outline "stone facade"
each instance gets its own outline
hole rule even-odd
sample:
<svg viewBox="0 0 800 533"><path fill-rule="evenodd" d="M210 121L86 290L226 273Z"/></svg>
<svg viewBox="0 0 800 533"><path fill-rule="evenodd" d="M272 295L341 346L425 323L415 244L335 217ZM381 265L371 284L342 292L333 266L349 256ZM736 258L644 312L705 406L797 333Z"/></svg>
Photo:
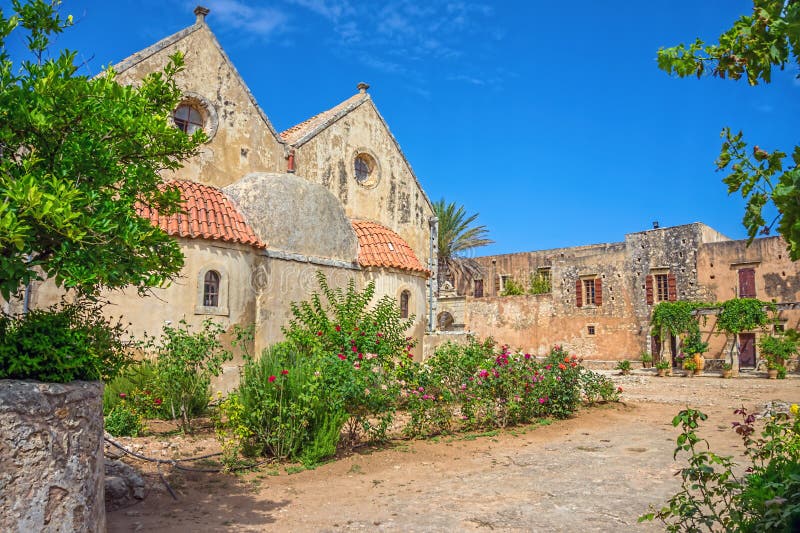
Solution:
<svg viewBox="0 0 800 533"><path fill-rule="evenodd" d="M170 55L180 51L185 55L185 69L175 78L185 95L180 107L188 108L209 137L197 156L164 177L181 184L186 213L168 218L145 208L142 213L178 239L186 258L182 274L168 287L152 291L152 297L141 298L133 291L107 294L109 316L123 315L133 336L158 335L163 325L184 320L196 327L209 317L231 331L236 326L255 326L255 342L249 348L253 354L284 337L281 328L289 322L291 302L307 299L318 286L316 275L321 270L334 288L346 285L352 278L360 288L370 281L376 282L376 299L386 295L399 299L404 292L416 321L409 332L418 342L415 355L422 356L422 339L429 320L428 296L434 288L436 258L429 243L436 239L432 206L398 144L362 83L356 93L340 104L278 134L206 24L206 10L197 9L197 23L118 63L114 68L121 83L134 84L148 74L164 69ZM34 308L56 303L62 293L50 282L34 284L31 301ZM216 386L224 390L235 384L241 357L228 364ZM205 305L205 276L211 271L218 277L217 304ZM368 221L381 231L356 235L353 223ZM6 303L9 311L18 310L19 302ZM403 255L393 244L401 244Z"/></svg>
<svg viewBox="0 0 800 533"><path fill-rule="evenodd" d="M476 258L484 272L483 279L473 282L457 280L460 293L466 296L463 319L466 329L480 337L492 335L497 341L541 355L554 344L560 344L584 358L605 360L636 359L642 353L670 349L670 340L652 342L649 324L653 306L661 300L723 301L738 296L739 271L746 267L754 270L755 296L767 301L797 302L800 298L800 267L788 259L785 242L777 237L756 240L748 247L745 241L729 239L706 225L696 224L655 229L626 235L623 242L484 257ZM506 279L513 279L527 288L532 275L546 276L550 281L550 292L517 296L501 296ZM706 339L711 342L710 357L722 357L729 339L713 332L713 317L703 328ZM780 319L785 328L797 328L800 313L788 308L781 312Z"/></svg>
<svg viewBox="0 0 800 533"><path fill-rule="evenodd" d="M90 532L105 531L103 448L102 382L75 382L67 384L51 384L23 381L0 380L0 516L0 530L8 533L49 532Z"/></svg>

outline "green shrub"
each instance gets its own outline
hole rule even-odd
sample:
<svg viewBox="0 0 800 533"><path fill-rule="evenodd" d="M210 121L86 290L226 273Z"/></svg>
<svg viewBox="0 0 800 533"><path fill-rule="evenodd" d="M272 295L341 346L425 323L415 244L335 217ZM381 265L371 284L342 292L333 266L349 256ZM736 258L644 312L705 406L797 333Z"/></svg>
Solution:
<svg viewBox="0 0 800 533"><path fill-rule="evenodd" d="M551 281L550 276L538 271L537 273L531 273L529 283L529 287L528 292L531 294L545 294L551 292Z"/></svg>
<svg viewBox="0 0 800 533"><path fill-rule="evenodd" d="M280 343L269 348L257 359L248 359L242 371L240 386L220 407L228 422L218 426L225 449L226 438L230 449L249 455L263 455L281 459L301 459L306 463L314 463L335 453L343 425L349 417L337 401L329 402L326 388L315 361L289 343Z"/></svg>
<svg viewBox="0 0 800 533"><path fill-rule="evenodd" d="M113 408L124 400L131 402L136 398L141 398L137 407L145 418L158 416L163 402L154 391L156 376L154 364L147 360L134 362L122 369L117 376L105 384L103 395L103 411L107 416ZM145 402L150 404L143 410Z"/></svg>
<svg viewBox="0 0 800 533"><path fill-rule="evenodd" d="M525 295L526 291L522 284L516 281L512 278L504 279L503 289L499 295L504 296Z"/></svg>
<svg viewBox="0 0 800 533"><path fill-rule="evenodd" d="M587 404L594 404L600 402L607 402L618 401L621 390L621 388L616 386L612 380L605 376L581 367L579 378L582 393Z"/></svg>
<svg viewBox="0 0 800 533"><path fill-rule="evenodd" d="M621 372L624 375L630 374L632 367L631 362L627 360L623 360L618 362L615 368Z"/></svg>
<svg viewBox="0 0 800 533"><path fill-rule="evenodd" d="M697 435L696 430L707 417L704 413L691 409L681 410L672 422L673 426L681 426L674 455L688 452L688 465L680 470L682 482L681 489L659 510L654 509L639 518L639 522L659 519L669 531L722 531L759 532L766 531L785 532L796 531L800 521L800 422L797 404L791 406L791 414L774 413L762 419L765 423L760 433L760 437L756 437L756 417L742 408L735 411L742 420L733 424L736 431L742 438L749 464L741 478L737 473L742 470L727 456L722 456L710 451L708 442Z"/></svg>
<svg viewBox="0 0 800 533"><path fill-rule="evenodd" d="M164 324L162 335L158 341L152 338L145 343L145 349L153 355L155 377L153 387L161 402L160 413L180 422L183 431L191 431L190 420L206 411L209 402L211 378L220 375L223 362L232 359L232 353L224 348L219 339L224 330L220 325L208 319L203 322L202 329L196 332L191 332L191 326L181 319L179 327Z"/></svg>
<svg viewBox="0 0 800 533"><path fill-rule="evenodd" d="M100 305L85 299L80 299L73 303L62 303L44 310L32 310L24 316L16 317L0 316L0 379L27 379L61 383L76 380L95 380L112 378L129 360L125 343L122 338L126 331L120 322L112 323L102 316Z"/></svg>
<svg viewBox="0 0 800 533"><path fill-rule="evenodd" d="M135 437L139 436L144 430L143 421L142 417L133 408L123 401L112 408L108 415L104 417L104 422L105 430L112 435L118 437L122 436Z"/></svg>

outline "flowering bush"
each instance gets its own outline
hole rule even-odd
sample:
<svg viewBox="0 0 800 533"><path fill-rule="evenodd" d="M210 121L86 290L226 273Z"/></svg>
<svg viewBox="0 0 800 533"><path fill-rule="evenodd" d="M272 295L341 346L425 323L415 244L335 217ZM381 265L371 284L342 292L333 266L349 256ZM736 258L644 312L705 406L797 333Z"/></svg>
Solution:
<svg viewBox="0 0 800 533"><path fill-rule="evenodd" d="M287 340L314 360L325 387L326 401L350 414L349 435L353 441L361 430L374 440L383 440L393 419L399 394L399 386L395 375L407 365L412 365L414 341L405 335L413 323L413 318L402 319L396 301L386 295L371 306L375 291L375 283L370 281L363 290L357 290L352 278L346 288L330 288L323 273L317 272L321 293L314 292L309 300L291 305L293 318L284 330Z"/></svg>
<svg viewBox="0 0 800 533"><path fill-rule="evenodd" d="M104 429L110 434L114 436L138 437L144 430L143 418L129 404L122 402L114 406L111 410L104 418Z"/></svg>
<svg viewBox="0 0 800 533"><path fill-rule="evenodd" d="M401 390L401 406L410 416L404 431L409 436L431 435L447 431L451 428L459 404L463 398L463 385L492 357L496 344L490 337L481 342L471 337L465 345L448 342L438 347L432 357L419 364L407 364L404 371L398 373Z"/></svg>
<svg viewBox="0 0 800 533"><path fill-rule="evenodd" d="M452 415L459 413L465 427L501 427L528 422L536 418L550 416L566 419L579 407L584 383L581 376L598 376L581 367L576 356L570 355L559 346L555 346L543 362L528 354L512 353L506 345L495 353L493 340L483 343L472 342L462 349L465 356L459 363L454 346L447 346L419 367L414 378L402 392L406 399L411 418L405 432L416 435L448 429ZM610 399L618 399L618 394L599 378L595 377L591 395ZM460 383L452 381L456 377L460 378Z"/></svg>

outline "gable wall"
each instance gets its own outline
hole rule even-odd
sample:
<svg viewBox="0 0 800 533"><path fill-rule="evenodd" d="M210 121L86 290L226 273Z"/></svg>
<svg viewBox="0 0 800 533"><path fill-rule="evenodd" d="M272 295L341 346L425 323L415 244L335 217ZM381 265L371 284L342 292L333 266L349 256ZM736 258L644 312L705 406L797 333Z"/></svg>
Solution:
<svg viewBox="0 0 800 533"><path fill-rule="evenodd" d="M184 163L184 167L170 176L182 178L221 187L229 184L252 172L274 172L285 170L284 149L262 118L250 99L249 92L242 84L239 77L220 51L212 34L205 26L175 43L166 47L118 75L120 83L135 84L147 74L162 69L172 54L179 50L185 54L185 69L175 77L182 90L198 94L210 101L215 108L218 119L216 134L209 142L201 146L199 155Z"/></svg>
<svg viewBox="0 0 800 533"><path fill-rule="evenodd" d="M429 219L433 214L432 210L404 159L371 103L365 102L298 148L296 154L296 170L298 175L324 185L341 201L348 217L371 220L381 223L398 233L412 248L423 265L427 267L429 256ZM354 158L365 149L376 158L380 167L380 179L373 188L366 188L356 182L354 174Z"/></svg>

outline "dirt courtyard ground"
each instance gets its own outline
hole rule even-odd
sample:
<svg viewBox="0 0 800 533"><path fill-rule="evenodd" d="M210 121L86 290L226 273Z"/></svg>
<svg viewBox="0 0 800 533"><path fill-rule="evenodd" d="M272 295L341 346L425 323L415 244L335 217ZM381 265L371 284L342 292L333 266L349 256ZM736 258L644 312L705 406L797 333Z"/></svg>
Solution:
<svg viewBox="0 0 800 533"><path fill-rule="evenodd" d="M717 451L732 454L741 453L740 439L730 430L736 406L759 409L768 401L800 402L800 378L775 381L753 378L721 379L716 376L658 378L643 374L613 377L624 390L622 404L583 409L575 418L535 427L517 428L483 436L446 436L430 441L398 441L385 449L364 451L316 468L296 473L267 469L241 476L173 472L169 478L180 500L172 500L154 474L148 476L148 496L143 502L108 514L109 532L302 531L342 532L347 531L659 531L658 524L637 524L637 518L652 504L661 505L680 483L673 475L679 466L672 459L677 430L669 423L677 411L688 404L710 415L700 431ZM208 448L210 443L182 438L180 448L190 456ZM170 451L170 442L156 443Z"/></svg>

